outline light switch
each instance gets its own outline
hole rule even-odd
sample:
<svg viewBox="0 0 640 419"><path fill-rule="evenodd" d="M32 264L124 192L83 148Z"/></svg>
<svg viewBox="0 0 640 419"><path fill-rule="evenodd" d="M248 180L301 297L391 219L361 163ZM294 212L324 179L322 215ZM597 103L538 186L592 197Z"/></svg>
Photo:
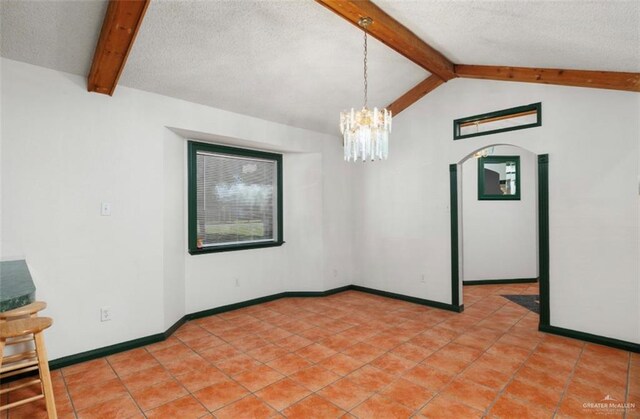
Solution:
<svg viewBox="0 0 640 419"><path fill-rule="evenodd" d="M103 202L101 205L101 215L104 216L110 216L111 214L111 203Z"/></svg>

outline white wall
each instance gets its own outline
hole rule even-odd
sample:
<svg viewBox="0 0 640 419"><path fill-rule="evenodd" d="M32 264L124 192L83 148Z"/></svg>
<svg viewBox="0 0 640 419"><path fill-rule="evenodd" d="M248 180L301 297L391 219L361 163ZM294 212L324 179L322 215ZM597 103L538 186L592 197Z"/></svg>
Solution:
<svg viewBox="0 0 640 419"><path fill-rule="evenodd" d="M55 324L47 336L51 359L162 332L186 313L289 290L319 290L348 284L352 268L350 234L343 230L335 231L326 224L342 226L345 220L332 218L341 213L351 214L347 179L350 166L332 160L341 147L337 138L119 86L113 97L87 93L83 78L2 58L2 219L1 256L25 255L37 286L37 297L47 301ZM284 152L285 214L285 245L281 247L192 256L186 253L186 228L185 133L199 136L204 140ZM111 306L114 318L111 322L99 322L99 307ZM100 217L100 202L112 202L113 214L109 217ZM234 277L240 278L240 287L234 287Z"/></svg>
<svg viewBox="0 0 640 419"><path fill-rule="evenodd" d="M478 200L478 159L472 157L466 160L461 166L462 187L459 195L462 200L463 281L501 279L538 278L537 250L537 158L535 154L517 147L507 146L496 146L492 155L520 156L520 200Z"/></svg>
<svg viewBox="0 0 640 419"><path fill-rule="evenodd" d="M323 143L323 159L322 163L323 181L323 233L325 245L324 252L324 284L322 288L326 290L352 284L357 267L355 262L353 245L354 239L354 231L353 182L353 168L350 163L344 162L343 157L342 140L337 138ZM334 243L342 244L336 247Z"/></svg>
<svg viewBox="0 0 640 419"><path fill-rule="evenodd" d="M284 182L283 186L284 198L284 237L286 245L279 247L191 256L186 258L187 275L186 298L187 312L194 312L285 291L321 291L323 283L324 246L322 225L323 221L322 176L321 164L322 157L320 153L293 153L285 155L283 160ZM234 285L237 278L240 286Z"/></svg>
<svg viewBox="0 0 640 419"><path fill-rule="evenodd" d="M47 301L56 324L47 335L52 359L164 331L184 314L287 290L325 290L350 283L450 303L449 163L461 162L469 153L494 143L513 144L550 157L551 321L553 325L636 342L640 341L639 235L640 215L638 191L640 97L633 93L471 80L452 80L395 118L390 161L352 165L343 163L337 138L119 86L114 97L86 93L84 78L8 60L1 59L1 136L2 216L1 257L23 254L27 258L41 298ZM285 246L274 248L193 256L186 254L186 220L185 141L188 137L285 153ZM451 121L456 118L541 101L543 105L543 127L452 142ZM115 320L99 323L99 306L111 305ZM113 203L113 216L101 218L99 211L101 201Z"/></svg>
<svg viewBox="0 0 640 419"><path fill-rule="evenodd" d="M167 129L163 131L164 138L163 143L163 193L163 278L164 300L164 330L169 329L176 321L187 313L185 291L185 247L187 242L185 238L185 221L187 217L186 199L185 197L186 173L184 161L186 161L185 142L182 137Z"/></svg>
<svg viewBox="0 0 640 419"><path fill-rule="evenodd" d="M361 165L354 188L357 229L354 245L360 265L356 283L380 289L450 303L450 248L449 164L460 162L472 152L492 144L507 144L519 146L538 154L549 153L550 223L550 301L552 325L635 342L640 339L638 181L639 177L640 97L637 93L516 83L455 79L434 91L395 118L389 162ZM542 127L456 141L452 139L452 121L457 118L542 101ZM427 283L419 281L423 273Z"/></svg>
<svg viewBox="0 0 640 419"><path fill-rule="evenodd" d="M3 243L1 239L3 235L2 210L3 206L2 202L3 202L2 186L3 184L3 174L0 166L0 259L1 261L4 254L3 249ZM0 165L2 160L3 139L3 105L4 103L2 91L3 81L1 76L0 79ZM3 62L0 58L0 75L2 74Z"/></svg>

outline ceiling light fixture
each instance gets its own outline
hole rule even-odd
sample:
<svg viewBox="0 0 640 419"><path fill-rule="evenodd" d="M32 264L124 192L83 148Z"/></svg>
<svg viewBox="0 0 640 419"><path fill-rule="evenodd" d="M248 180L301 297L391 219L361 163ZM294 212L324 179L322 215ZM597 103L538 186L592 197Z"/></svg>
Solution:
<svg viewBox="0 0 640 419"><path fill-rule="evenodd" d="M385 108L379 109L374 107L372 111L367 106L368 94L367 71L367 28L374 22L368 17L361 17L358 23L364 30L364 106L360 111L353 108L349 111L343 111L340 115L340 128L343 136L344 156L345 161L368 160L387 159L389 134L391 132L392 118L391 112Z"/></svg>
<svg viewBox="0 0 640 419"><path fill-rule="evenodd" d="M493 154L494 152L494 147L489 147L491 148L486 148L478 151L473 154L473 157L476 158L483 158Z"/></svg>

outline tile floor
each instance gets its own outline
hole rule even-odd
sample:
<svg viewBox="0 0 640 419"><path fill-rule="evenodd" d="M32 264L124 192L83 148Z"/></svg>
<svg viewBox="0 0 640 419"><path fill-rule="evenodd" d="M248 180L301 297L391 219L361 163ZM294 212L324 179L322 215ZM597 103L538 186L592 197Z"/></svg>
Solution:
<svg viewBox="0 0 640 419"><path fill-rule="evenodd" d="M537 332L538 315L504 298L500 294L537 294L537 285L464 287L465 313L458 314L353 291L320 298L287 298L185 323L168 341L53 371L59 418L191 418L210 417L225 418L280 417L303 418L426 418L508 417L517 418L582 417L640 417L640 355ZM34 403L0 414L0 419L44 417L43 404ZM635 403L635 408L624 410L595 408L584 403L598 403L608 396L619 402ZM29 387L18 392L22 397L36 391Z"/></svg>

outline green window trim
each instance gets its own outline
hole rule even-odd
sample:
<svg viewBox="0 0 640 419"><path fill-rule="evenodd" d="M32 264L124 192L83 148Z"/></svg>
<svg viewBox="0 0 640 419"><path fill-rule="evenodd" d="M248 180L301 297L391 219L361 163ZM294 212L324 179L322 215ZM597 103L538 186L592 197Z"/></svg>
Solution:
<svg viewBox="0 0 640 419"><path fill-rule="evenodd" d="M282 154L204 143L192 141L188 141L188 252L192 255L261 248L281 246L285 243L283 237L283 175ZM276 236L273 241L211 246L198 248L197 243L198 239L197 232L197 153L202 151L212 153L253 158L276 161L277 191L276 203L277 207L277 221Z"/></svg>
<svg viewBox="0 0 640 419"><path fill-rule="evenodd" d="M521 177L520 162L520 156L488 156L486 157L481 157L477 159L478 167L478 200L520 200L521 196L520 177ZM508 162L515 162L516 177L515 181L516 185L516 193L513 195L506 195L488 194L484 193L485 175L484 167L486 163L492 164L497 163L506 163Z"/></svg>
<svg viewBox="0 0 640 419"><path fill-rule="evenodd" d="M525 129L540 126L542 125L541 102L531 104L472 116L457 119L453 121L453 139L456 140L511 131ZM537 117L535 123L520 125L487 131L468 134L461 134L460 129L463 124L474 123L507 116L520 114L527 112L535 112Z"/></svg>

